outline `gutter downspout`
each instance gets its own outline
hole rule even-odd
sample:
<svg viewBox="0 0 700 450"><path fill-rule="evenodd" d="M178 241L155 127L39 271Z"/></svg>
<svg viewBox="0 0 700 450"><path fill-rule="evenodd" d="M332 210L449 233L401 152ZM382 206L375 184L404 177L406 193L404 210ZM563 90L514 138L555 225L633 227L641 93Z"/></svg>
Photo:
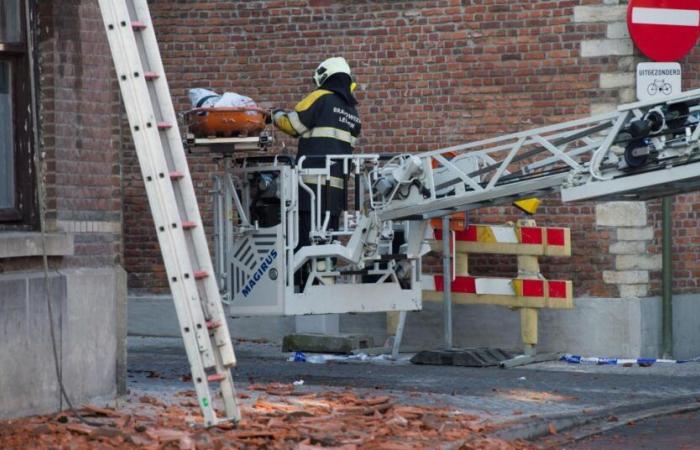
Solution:
<svg viewBox="0 0 700 450"><path fill-rule="evenodd" d="M673 279L672 254L672 219L673 197L664 197L662 200L662 231L663 235L662 240L662 357L666 359L672 359L674 347L673 336L673 307L672 303L673 299L672 289Z"/></svg>

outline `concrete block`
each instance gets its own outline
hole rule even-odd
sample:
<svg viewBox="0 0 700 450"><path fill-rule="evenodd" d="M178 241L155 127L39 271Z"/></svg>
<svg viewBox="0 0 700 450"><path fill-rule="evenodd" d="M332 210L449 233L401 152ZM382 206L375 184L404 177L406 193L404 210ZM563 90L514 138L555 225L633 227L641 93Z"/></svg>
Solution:
<svg viewBox="0 0 700 450"><path fill-rule="evenodd" d="M609 251L610 254L630 255L635 254L645 254L647 251L647 243L642 241L621 241L610 244Z"/></svg>
<svg viewBox="0 0 700 450"><path fill-rule="evenodd" d="M596 224L600 226L644 226L647 222L647 213L646 204L643 202L621 201L614 202L600 203L596 204Z"/></svg>
<svg viewBox="0 0 700 450"><path fill-rule="evenodd" d="M133 336L181 337L178 323L172 298L168 295L134 296L128 297L128 335ZM284 336L296 332L295 317L263 316L261 317L229 317L227 321L232 338L253 339L264 339L273 342L281 342Z"/></svg>
<svg viewBox="0 0 700 450"><path fill-rule="evenodd" d="M619 286L620 298L642 298L647 296L649 289L648 284L623 284Z"/></svg>
<svg viewBox="0 0 700 450"><path fill-rule="evenodd" d="M616 22L607 24L606 37L610 39L617 39L628 38L630 37L627 24L626 22Z"/></svg>
<svg viewBox="0 0 700 450"><path fill-rule="evenodd" d="M2 396L0 403L0 419L12 418L28 415L54 412L58 410L60 403L53 356L44 278L43 273L27 272L0 276L0 358L0 392ZM62 349L62 319L66 315L65 306L66 298L65 277L52 271L49 275L49 300L52 306L53 320L57 350L60 356Z"/></svg>
<svg viewBox="0 0 700 450"><path fill-rule="evenodd" d="M624 87L634 86L636 81L634 73L618 73L600 73L599 84L600 88L605 89L617 88Z"/></svg>
<svg viewBox="0 0 700 450"><path fill-rule="evenodd" d="M128 301L127 272L120 266L115 266L116 282L115 296L116 306L116 312L115 319L117 331L116 340L117 347L116 352L116 371L117 395L125 395L127 392L127 340L128 326L127 305Z"/></svg>
<svg viewBox="0 0 700 450"><path fill-rule="evenodd" d="M626 13L627 9L626 5L605 4L607 5L587 5L574 7L574 22L624 22L626 19Z"/></svg>
<svg viewBox="0 0 700 450"><path fill-rule="evenodd" d="M289 335L284 337L282 348L283 352L295 352L332 353L349 354L356 350L374 347L374 342L372 338L366 335L344 334L339 334L331 335L316 333L300 333Z"/></svg>
<svg viewBox="0 0 700 450"><path fill-rule="evenodd" d="M632 270L626 271L603 271L603 281L608 284L643 284L649 282L649 275L648 271Z"/></svg>
<svg viewBox="0 0 700 450"><path fill-rule="evenodd" d="M640 309L640 323L641 321L640 334L641 344L640 355L652 357L661 357L661 345L662 305L659 297L643 299L639 301Z"/></svg>
<svg viewBox="0 0 700 450"><path fill-rule="evenodd" d="M674 346L673 357L679 359L688 359L700 356L700 294L686 294L682 295L674 295L673 300L673 330Z"/></svg>
<svg viewBox="0 0 700 450"><path fill-rule="evenodd" d="M117 275L114 267L98 269L63 269L61 273L51 272L49 276L48 298L51 304L57 351L65 387L75 405L99 398L112 398L117 390L118 328L122 325L115 294L119 290L116 284ZM0 404L0 418L56 412L61 405L52 346L44 276L43 272L26 272L0 276L0 379L0 390L2 397ZM122 274L124 290L126 277Z"/></svg>
<svg viewBox="0 0 700 450"><path fill-rule="evenodd" d="M629 270L647 270L656 271L661 270L662 262L662 255L617 255L615 263L615 268L622 271Z"/></svg>
<svg viewBox="0 0 700 450"><path fill-rule="evenodd" d="M66 388L76 403L81 403L96 397L113 397L117 390L118 330L119 326L116 294L118 277L114 267L95 269L77 269L65 271L67 279L67 312L64 322L62 340L62 362Z"/></svg>
<svg viewBox="0 0 700 450"><path fill-rule="evenodd" d="M618 241L651 241L654 237L654 229L651 227L644 227L642 228L618 228L616 231L616 237Z"/></svg>
<svg viewBox="0 0 700 450"><path fill-rule="evenodd" d="M603 39L599 40L582 41L581 45L581 57L587 57L614 56L625 56L633 54L633 46L631 40L621 39Z"/></svg>

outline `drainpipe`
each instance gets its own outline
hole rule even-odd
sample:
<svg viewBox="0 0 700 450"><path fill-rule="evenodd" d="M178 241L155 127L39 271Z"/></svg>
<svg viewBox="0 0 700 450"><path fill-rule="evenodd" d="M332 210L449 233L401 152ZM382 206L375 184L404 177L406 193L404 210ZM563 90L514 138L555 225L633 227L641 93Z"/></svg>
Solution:
<svg viewBox="0 0 700 450"><path fill-rule="evenodd" d="M453 341L452 332L452 305L451 284L453 275L451 270L452 262L452 258L450 244L451 231L450 230L450 216L446 215L442 219L443 258L443 319L444 341L444 346L446 350L451 350Z"/></svg>
<svg viewBox="0 0 700 450"><path fill-rule="evenodd" d="M662 231L663 235L662 242L662 346L662 357L666 359L673 359L673 324L672 285L673 281L672 254L672 217L673 197L664 197L662 200Z"/></svg>

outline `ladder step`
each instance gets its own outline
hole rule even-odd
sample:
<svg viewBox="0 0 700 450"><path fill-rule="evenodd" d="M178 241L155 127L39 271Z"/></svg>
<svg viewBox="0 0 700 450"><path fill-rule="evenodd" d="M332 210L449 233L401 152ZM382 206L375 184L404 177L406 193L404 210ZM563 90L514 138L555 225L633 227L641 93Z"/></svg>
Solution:
<svg viewBox="0 0 700 450"><path fill-rule="evenodd" d="M169 173L171 180L178 180L184 178L184 174L178 171L173 171Z"/></svg>
<svg viewBox="0 0 700 450"><path fill-rule="evenodd" d="M182 224L182 228L185 230L190 230L196 228L197 224L195 222L191 221L183 221Z"/></svg>
<svg viewBox="0 0 700 450"><path fill-rule="evenodd" d="M171 128L172 128L173 125L171 123L167 122L158 122L158 126L157 124L159 130L167 130Z"/></svg>
<svg viewBox="0 0 700 450"><path fill-rule="evenodd" d="M135 31L140 31L146 28L147 28L146 24L141 21L132 21L132 29Z"/></svg>
<svg viewBox="0 0 700 450"><path fill-rule="evenodd" d="M201 280L206 278L209 276L208 272L204 271L195 271L194 274L194 278L197 280Z"/></svg>
<svg viewBox="0 0 700 450"><path fill-rule="evenodd" d="M155 72L151 71L148 71L144 73L144 76L147 81L151 81L155 80L159 78L159 74Z"/></svg>
<svg viewBox="0 0 700 450"><path fill-rule="evenodd" d="M226 378L225 375L221 374L215 374L207 376L207 380L210 382L218 382L222 381Z"/></svg>
<svg viewBox="0 0 700 450"><path fill-rule="evenodd" d="M207 328L210 330L216 329L222 326L221 322L211 320L206 322Z"/></svg>

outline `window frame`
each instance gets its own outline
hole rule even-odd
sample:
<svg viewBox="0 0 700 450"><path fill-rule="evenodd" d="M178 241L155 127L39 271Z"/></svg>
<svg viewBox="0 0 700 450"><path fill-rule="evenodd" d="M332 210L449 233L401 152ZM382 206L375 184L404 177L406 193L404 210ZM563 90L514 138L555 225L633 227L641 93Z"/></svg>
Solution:
<svg viewBox="0 0 700 450"><path fill-rule="evenodd" d="M32 229L36 227L37 223L36 187L34 166L33 113L35 107L32 103L31 83L33 78L30 73L30 52L34 51L31 35L32 30L27 30L27 14L36 17L28 9L33 4L27 0L19 0L20 34L21 42L0 42L0 60L9 63L11 80L12 101L14 168L14 207L0 209L0 229Z"/></svg>

